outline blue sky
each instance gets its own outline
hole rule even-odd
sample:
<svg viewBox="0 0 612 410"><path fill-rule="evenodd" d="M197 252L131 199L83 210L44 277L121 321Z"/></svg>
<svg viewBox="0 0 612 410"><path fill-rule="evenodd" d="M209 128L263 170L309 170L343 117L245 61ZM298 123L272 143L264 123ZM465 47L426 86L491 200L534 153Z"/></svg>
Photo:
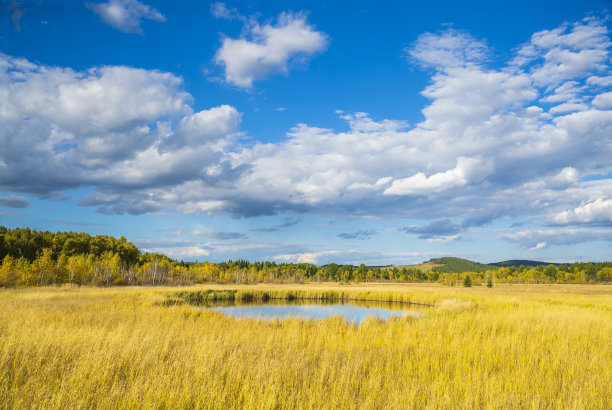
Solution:
<svg viewBox="0 0 612 410"><path fill-rule="evenodd" d="M218 261L237 258L318 263L414 264L437 256L456 256L486 262L520 258L559 261L612 260L612 81L609 1L501 2L408 1L404 2L235 2L110 0L104 1L7 1L0 3L0 224L10 227L28 226L40 230L70 230L127 237L144 251L165 253L178 259Z"/></svg>

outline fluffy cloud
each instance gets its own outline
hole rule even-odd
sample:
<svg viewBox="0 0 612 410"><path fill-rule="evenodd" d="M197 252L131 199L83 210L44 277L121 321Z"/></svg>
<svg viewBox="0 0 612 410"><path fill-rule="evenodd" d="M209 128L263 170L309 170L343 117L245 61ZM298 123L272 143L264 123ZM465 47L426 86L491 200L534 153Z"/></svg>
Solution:
<svg viewBox="0 0 612 410"><path fill-rule="evenodd" d="M591 76L586 81L587 85L592 86L607 87L611 85L612 85L612 76Z"/></svg>
<svg viewBox="0 0 612 410"><path fill-rule="evenodd" d="M596 200L579 206L571 210L561 212L553 216L550 220L551 223L560 225L577 224L589 224L593 223L597 224L612 225L612 199L597 198Z"/></svg>
<svg viewBox="0 0 612 410"><path fill-rule="evenodd" d="M238 127L240 120L240 115L235 108L227 105L216 107L193 114L193 115L182 118L176 130L164 140L162 146L169 149L174 149L185 146L195 147L224 137L235 132Z"/></svg>
<svg viewBox="0 0 612 410"><path fill-rule="evenodd" d="M338 250L324 250L322 251L309 252L290 254L285 254L277 255L274 259L277 261L295 263L305 263L318 264L319 262L326 261L337 258L339 255L346 254L355 253L350 251L347 252Z"/></svg>
<svg viewBox="0 0 612 410"><path fill-rule="evenodd" d="M547 182L547 186L553 189L564 189L576 185L579 181L578 171L574 168L570 167L564 167L559 173L554 176Z"/></svg>
<svg viewBox="0 0 612 410"><path fill-rule="evenodd" d="M489 49L484 42L476 39L467 33L451 29L440 33L425 33L419 36L416 42L410 47L405 49L406 54L411 57L418 63L426 67L431 67L442 70L461 67L475 67L480 65L486 60L490 53Z"/></svg>
<svg viewBox="0 0 612 410"><path fill-rule="evenodd" d="M141 213L170 208L185 213L228 213L238 216L302 213L419 219L424 224L403 230L432 241L449 241L458 238L462 231L503 218L531 217L552 224L588 224L609 222L607 199L612 197L612 180L589 181L581 177L609 172L612 153L612 112L606 105L610 74L605 23L590 19L533 36L512 60L490 69L486 63L494 55L483 43L456 31L421 36L410 49L411 58L434 69L430 83L421 93L430 101L423 110L423 120L412 127L402 120L375 118L365 113L337 113L347 123L344 129L332 130L299 123L281 141L241 145L236 139L241 115L232 107L224 105L193 113L190 96L183 90L180 78L168 73L124 67L98 67L82 72L40 65L2 55L0 59L0 77L7 86L0 89L0 190L49 196L69 188L92 187L94 192L82 200L83 205L95 206L104 213ZM286 15L274 26L250 25L245 38L225 41L243 44L246 50L274 47L282 68L299 52L285 44L301 44L303 38L326 38L306 24L304 16ZM546 82L538 70L560 63L546 54L558 48L567 49L579 56L601 56L597 63L577 66ZM245 64L227 70L227 80L243 87L271 73L269 64L257 74L243 68L254 64L246 53ZM529 247L555 242L543 236ZM296 252L287 251L288 259L300 260ZM259 228L266 232L283 228L279 226ZM300 30L309 35L289 35ZM563 110L562 104L576 104ZM306 249L301 254L319 252Z"/></svg>
<svg viewBox="0 0 612 410"><path fill-rule="evenodd" d="M306 16L299 14L282 13L278 18L277 25L267 24L261 25L256 22L252 22L247 25L245 34L237 39L225 38L215 56L215 62L225 68L225 81L239 87L248 89L252 88L254 81L262 79L276 72L287 73L289 64L294 61L306 58L325 49L328 42L327 35L318 31L306 22ZM222 11L217 7L212 11L221 17L226 16L226 7Z"/></svg>
<svg viewBox="0 0 612 410"><path fill-rule="evenodd" d="M142 3L137 0L110 0L106 3L88 4L88 7L92 9L106 23L122 32L131 33L143 34L141 23L143 19L148 19L160 22L166 22L165 16L155 9L148 5Z"/></svg>
<svg viewBox="0 0 612 410"><path fill-rule="evenodd" d="M85 72L74 72L74 70L34 65L27 61L2 56L2 76L9 86L8 91L13 103L7 115L35 115L78 137L106 132L120 132L133 127L134 123L150 123L170 114L188 112L189 95L180 89L182 80L172 74L120 66L105 66L93 68Z"/></svg>
<svg viewBox="0 0 612 410"><path fill-rule="evenodd" d="M384 195L421 195L435 192L439 192L453 187L457 187L465 185L471 181L481 181L487 177L493 170L493 165L491 161L487 161L477 158L458 157L456 168L447 171L434 174L427 178L422 171L408 178L394 180L389 188L384 191Z"/></svg>
<svg viewBox="0 0 612 410"><path fill-rule="evenodd" d="M530 42L522 46L515 61L519 65L529 67L530 75L536 84L544 86L557 84L568 79L580 77L590 73L603 72L608 70L609 57L608 50L611 44L607 34L607 27L599 20L595 18L588 18L572 24L565 24L553 30L545 30L535 33L532 37Z"/></svg>
<svg viewBox="0 0 612 410"><path fill-rule="evenodd" d="M295 211L300 205L321 212L348 210L353 213L419 217L427 219L459 214L469 225L489 222L500 217L547 211L554 207L558 208L596 193L584 187L580 190L579 176L608 169L612 146L609 136L612 131L612 113L590 104L598 95L604 76L594 79L593 71L606 75L608 67L598 66L572 72L575 76L553 88L541 87L534 78L535 63L517 67L515 60L497 69L486 69L482 59L490 54L484 44L454 30L437 35L429 34L420 38L410 49L411 57L437 69L431 83L422 93L432 101L423 111L425 119L410 130L403 121L385 119L375 120L365 113L339 114L349 123L348 131L336 131L300 124L288 133L285 141L272 144L258 144L241 152L239 158L249 165L249 171L237 182L240 194L231 199L238 206L266 197L275 210ZM565 31L580 33L591 40L579 42L574 36L564 40L577 53L589 54L590 49L600 50L608 42L602 22L588 20L557 30L560 36ZM531 56L536 61L548 52L547 43L534 36L538 45ZM577 103L563 110L558 103L568 99ZM571 197L560 192L572 188ZM556 104L556 110L547 108L548 104ZM465 52L452 50L468 47ZM441 58L449 53L455 57Z"/></svg>
<svg viewBox="0 0 612 410"><path fill-rule="evenodd" d="M226 154L239 124L240 115L234 108L225 105L194 113L189 104L192 97L182 89L182 79L168 73L120 66L98 67L82 72L33 64L29 61L0 54L0 79L6 86L0 92L0 139L3 149L0 153L0 188L7 191L32 193L41 196L52 195L65 189L87 186L95 187L96 191L82 200L83 204L100 206L100 210L107 213L118 212L142 213L161 209L160 199L150 191L166 186L176 186L191 180L214 181L230 177L234 168Z"/></svg>
<svg viewBox="0 0 612 410"><path fill-rule="evenodd" d="M600 94L596 96L593 100L593 105L601 109L608 109L612 108L612 92L608 92L606 93Z"/></svg>

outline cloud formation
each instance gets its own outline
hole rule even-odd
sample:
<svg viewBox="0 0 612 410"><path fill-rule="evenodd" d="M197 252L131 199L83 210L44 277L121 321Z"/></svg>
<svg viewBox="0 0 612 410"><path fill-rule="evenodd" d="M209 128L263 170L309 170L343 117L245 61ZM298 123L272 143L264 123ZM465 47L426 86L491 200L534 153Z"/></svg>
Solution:
<svg viewBox="0 0 612 410"><path fill-rule="evenodd" d="M210 9L211 13L214 17L218 19L222 19L230 21L236 19L245 22L248 20L240 14L236 8L229 8L222 2L216 2L211 4Z"/></svg>
<svg viewBox="0 0 612 410"><path fill-rule="evenodd" d="M141 25L143 19L147 19L160 22L166 22L166 17L156 9L137 0L110 0L105 3L88 3L88 7L98 14L103 21L109 25L123 32L128 33L144 34Z"/></svg>
<svg viewBox="0 0 612 410"><path fill-rule="evenodd" d="M24 208L28 206L30 202L26 197L15 195L2 195L0 198L0 205L13 208Z"/></svg>
<svg viewBox="0 0 612 410"><path fill-rule="evenodd" d="M285 254L277 255L275 258L276 261L292 263L303 263L318 264L322 262L334 259L343 254L356 253L353 251L327 250L321 250L323 251L301 252L303 253Z"/></svg>
<svg viewBox="0 0 612 410"><path fill-rule="evenodd" d="M579 206L573 209L561 212L553 216L550 222L553 224L563 225L576 224L600 224L612 226L612 198L608 199L597 198L593 201Z"/></svg>
<svg viewBox="0 0 612 410"><path fill-rule="evenodd" d="M170 186L175 187L190 181L210 182L228 178L236 170L227 154L240 120L240 115L235 108L225 105L194 113L190 106L191 96L181 89L182 80L172 74L121 66L96 67L83 72L34 64L26 60L0 54L0 78L7 86L0 91L0 141L3 147L0 157L0 190L29 193L43 197L53 196L66 189L91 186L97 190L80 201L84 205L95 205L104 213L140 213L158 210L164 207L150 191Z"/></svg>
<svg viewBox="0 0 612 410"><path fill-rule="evenodd" d="M405 53L417 63L425 67L430 67L444 71L455 68L474 68L479 66L488 59L490 51L485 43L474 38L470 34L452 29L436 33L423 33L412 46L405 49Z"/></svg>
<svg viewBox="0 0 612 410"><path fill-rule="evenodd" d="M539 229L535 228L510 234L504 234L499 236L500 239L512 242L519 244L523 248L533 250L537 250L552 246L574 245L580 243L600 241L612 241L612 231L607 230L584 228Z"/></svg>
<svg viewBox="0 0 612 410"><path fill-rule="evenodd" d="M237 216L310 213L321 216L359 216L418 219L424 223L403 229L431 241L456 240L464 231L503 218L527 217L546 225L578 225L609 224L612 180L587 181L584 176L604 175L612 170L612 110L607 102L612 76L610 68L609 39L605 22L590 18L538 33L518 48L515 56L490 67L495 55L485 42L456 31L423 34L409 49L410 60L433 70L430 82L421 93L430 102L422 109L423 120L411 127L402 119L375 118L366 113L338 113L347 125L341 129L326 129L299 123L278 142L241 144L238 138L241 115L233 106L221 105L194 113L191 96L184 91L181 79L170 73L119 66L96 67L79 72L66 68L50 67L0 54L0 80L7 86L0 89L0 190L49 197L71 188L91 187L93 192L80 201L105 213L147 213L170 208L187 214L228 213ZM226 68L226 81L245 88L275 71L283 70L295 56L321 50L328 38L307 24L304 16L286 14L274 25L250 25L243 38L223 40L243 51L216 56ZM535 246L557 242L531 230L529 235L502 238ZM259 232L275 232L280 226L259 228ZM273 60L259 60L263 49ZM285 223L297 223L293 217Z"/></svg>
<svg viewBox="0 0 612 410"><path fill-rule="evenodd" d="M281 13L275 25L269 23L262 25L255 21L248 22L241 37L237 39L227 37L223 39L222 44L215 56L215 63L224 67L226 82L245 89L252 89L254 81L263 79L274 73L279 73L287 74L289 65L297 61L304 61L315 53L323 51L327 47L328 41L328 36L307 23L305 15L301 14ZM216 3L211 10L216 17L229 19L237 13L228 9L221 3Z"/></svg>
<svg viewBox="0 0 612 410"><path fill-rule="evenodd" d="M609 54L608 49L611 45L607 28L602 21L594 17L588 17L579 22L564 24L552 30L544 30L533 34L530 41L519 49L514 63L522 67L526 67L536 85L541 86L557 85L564 81L580 77L600 71L607 71L609 67Z"/></svg>
<svg viewBox="0 0 612 410"><path fill-rule="evenodd" d="M400 231L412 234L418 234L420 239L446 238L450 238L461 230L462 227L449 218L444 218L442 219L435 220L424 226L416 226L416 225L399 228Z"/></svg>
<svg viewBox="0 0 612 410"><path fill-rule="evenodd" d="M384 191L384 195L420 195L443 191L453 187L463 186L469 182L480 181L484 180L493 170L493 165L491 160L486 161L479 158L474 158L458 157L456 167L450 170L443 172L439 172L428 177L422 172L420 172L408 178L397 179L392 182L391 186Z"/></svg>

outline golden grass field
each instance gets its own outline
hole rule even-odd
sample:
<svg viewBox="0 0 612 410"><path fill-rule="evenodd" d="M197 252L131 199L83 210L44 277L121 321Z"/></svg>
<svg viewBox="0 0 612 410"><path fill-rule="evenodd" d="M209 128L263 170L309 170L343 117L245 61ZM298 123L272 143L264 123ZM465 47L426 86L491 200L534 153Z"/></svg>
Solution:
<svg viewBox="0 0 612 410"><path fill-rule="evenodd" d="M190 288L42 288L0 290L0 408L315 408L499 408L612 409L612 285L521 285L463 288L452 288L435 285L328 285L201 286ZM270 321L235 319L187 305L163 306L170 291L207 288L224 289L319 292L332 290L358 296L401 299L436 304L422 319L401 318L384 322L372 319L355 326L337 318L314 321L295 319Z"/></svg>

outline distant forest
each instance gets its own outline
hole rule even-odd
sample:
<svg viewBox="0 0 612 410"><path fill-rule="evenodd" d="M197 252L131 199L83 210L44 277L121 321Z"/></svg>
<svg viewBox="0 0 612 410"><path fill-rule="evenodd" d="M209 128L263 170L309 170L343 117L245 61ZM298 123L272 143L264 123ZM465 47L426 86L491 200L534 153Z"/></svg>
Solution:
<svg viewBox="0 0 612 410"><path fill-rule="evenodd" d="M559 264L555 265L497 267L457 258L439 258L430 260L437 265L429 271L409 267L376 267L330 264L324 266L302 263L252 262L240 260L217 263L207 262L179 262L161 254L142 253L136 246L122 237L118 238L102 235L92 236L86 233L37 231L26 228L9 229L0 226L0 287L21 287L69 284L103 286L132 285L186 285L206 283L259 283L263 282L292 283L331 281L344 282L389 281L400 282L434 282L454 286L469 283L475 286L493 283L588 283L612 281L612 262Z"/></svg>

